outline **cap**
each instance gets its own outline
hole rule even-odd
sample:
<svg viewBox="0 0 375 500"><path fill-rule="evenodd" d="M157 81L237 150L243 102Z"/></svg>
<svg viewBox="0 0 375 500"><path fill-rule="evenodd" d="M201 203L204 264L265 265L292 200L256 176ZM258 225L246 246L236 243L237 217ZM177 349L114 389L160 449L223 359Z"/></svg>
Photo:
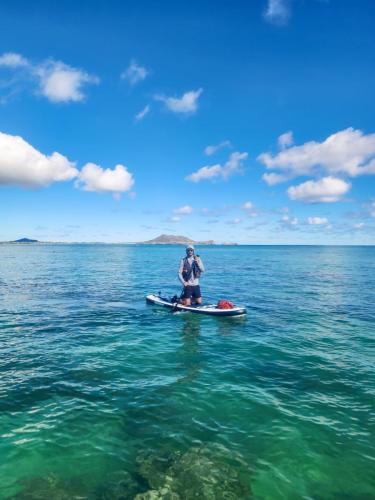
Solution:
<svg viewBox="0 0 375 500"><path fill-rule="evenodd" d="M190 249L194 250L194 246L192 245L187 245L186 250Z"/></svg>

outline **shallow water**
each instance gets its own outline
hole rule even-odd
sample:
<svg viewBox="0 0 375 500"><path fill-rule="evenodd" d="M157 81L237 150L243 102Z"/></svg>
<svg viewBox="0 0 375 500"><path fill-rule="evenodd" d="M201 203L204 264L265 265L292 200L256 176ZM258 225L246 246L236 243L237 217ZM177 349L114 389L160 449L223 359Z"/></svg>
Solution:
<svg viewBox="0 0 375 500"><path fill-rule="evenodd" d="M248 308L247 318L214 318L186 313L174 313L145 304L144 296L149 292L178 293L177 266L184 248L172 246L80 245L0 245L0 498L52 498L129 499L150 490L159 491L159 497L174 492L182 498L332 499L337 498L375 498L375 462L374 421L375 247L321 247L213 246L198 249L208 271L202 280L205 301L227 298Z"/></svg>

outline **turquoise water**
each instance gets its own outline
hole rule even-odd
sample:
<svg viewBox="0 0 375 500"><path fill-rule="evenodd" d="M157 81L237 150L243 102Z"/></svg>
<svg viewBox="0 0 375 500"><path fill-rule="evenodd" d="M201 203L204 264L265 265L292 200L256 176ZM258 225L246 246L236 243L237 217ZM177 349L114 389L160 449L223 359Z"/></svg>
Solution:
<svg viewBox="0 0 375 500"><path fill-rule="evenodd" d="M147 292L178 293L176 273L183 248L175 246L77 245L0 245L0 498L66 499L71 498L108 499L152 498L360 499L375 498L375 470L374 415L375 247L203 247L199 250L208 272L201 281L205 300L226 298L249 308L247 318L214 318L168 311L144 304Z"/></svg>

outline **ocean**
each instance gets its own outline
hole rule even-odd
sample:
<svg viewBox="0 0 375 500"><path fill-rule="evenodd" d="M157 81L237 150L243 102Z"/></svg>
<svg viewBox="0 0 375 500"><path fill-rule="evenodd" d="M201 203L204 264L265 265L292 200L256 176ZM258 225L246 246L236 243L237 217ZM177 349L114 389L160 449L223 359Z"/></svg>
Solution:
<svg viewBox="0 0 375 500"><path fill-rule="evenodd" d="M145 294L161 292L164 296L181 293L176 271L185 248L174 246L76 244L72 245L2 245L0 252L0 498L29 499L217 499L375 499L374 382L375 290L375 247L291 246L202 246L198 250L207 270L200 282L205 303L224 298L247 307L247 317L217 318L170 311L145 304Z"/></svg>

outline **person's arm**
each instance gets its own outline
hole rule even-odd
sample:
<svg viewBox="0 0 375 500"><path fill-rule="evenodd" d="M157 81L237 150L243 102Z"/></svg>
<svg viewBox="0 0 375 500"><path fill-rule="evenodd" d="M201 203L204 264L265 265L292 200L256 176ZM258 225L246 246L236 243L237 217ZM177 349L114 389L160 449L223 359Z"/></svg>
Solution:
<svg viewBox="0 0 375 500"><path fill-rule="evenodd" d="M196 262L198 266L200 271L203 273L205 270L203 263L200 257L197 256L196 258Z"/></svg>
<svg viewBox="0 0 375 500"><path fill-rule="evenodd" d="M178 273L178 277L183 286L186 286L186 284L183 278L182 274L184 266L184 259L181 259Z"/></svg>

